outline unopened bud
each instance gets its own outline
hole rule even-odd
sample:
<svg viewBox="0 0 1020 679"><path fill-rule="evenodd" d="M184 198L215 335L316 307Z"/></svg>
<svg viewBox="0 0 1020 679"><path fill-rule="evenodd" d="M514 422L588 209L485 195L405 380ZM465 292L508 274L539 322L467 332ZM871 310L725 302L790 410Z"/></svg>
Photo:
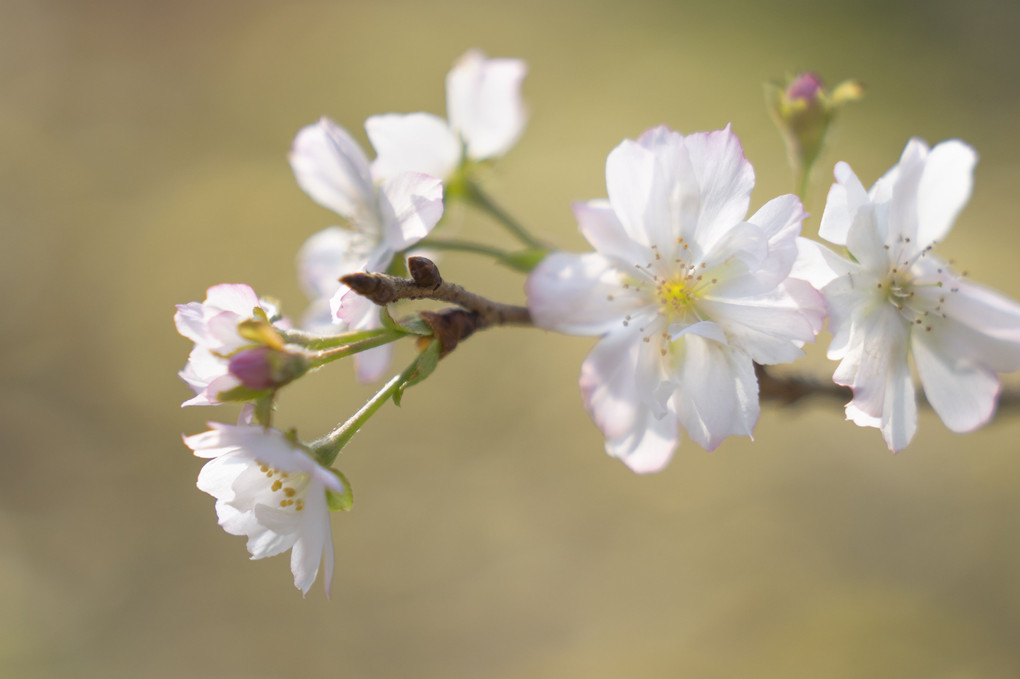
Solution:
<svg viewBox="0 0 1020 679"><path fill-rule="evenodd" d="M798 175L798 193L803 197L809 172L822 150L829 127L840 107L847 102L857 100L863 96L863 88L857 81L844 81L831 92L827 91L821 78L813 72L805 72L788 79L786 84L771 83L766 85L767 104L786 142L790 162Z"/></svg>
<svg viewBox="0 0 1020 679"><path fill-rule="evenodd" d="M308 369L308 362L303 356L273 349L265 346L261 346L240 351L231 358L228 365L229 372L240 381L242 385L252 390L276 389L303 375Z"/></svg>

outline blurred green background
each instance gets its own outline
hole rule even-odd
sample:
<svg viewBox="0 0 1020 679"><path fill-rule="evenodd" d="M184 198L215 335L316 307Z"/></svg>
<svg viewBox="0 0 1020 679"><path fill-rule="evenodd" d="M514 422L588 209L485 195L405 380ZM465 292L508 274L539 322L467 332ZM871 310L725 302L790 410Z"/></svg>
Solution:
<svg viewBox="0 0 1020 679"><path fill-rule="evenodd" d="M792 187L781 142L763 106L762 82L805 67L818 70L830 85L853 76L868 85L867 98L844 111L808 202L818 216L833 162L845 158L868 185L895 161L908 137L964 138L981 154L974 195L943 250L979 279L1019 298L1017 204L1020 179L1020 5L1007 1L895 3L593 1L201 2L2 0L0 10L0 284L5 302L0 340L0 676L18 678L522 677L1020 677L1020 419L1014 411L966 438L951 434L928 412L911 447L893 457L875 430L856 429L831 402L787 411L766 405L753 441L729 440L712 455L686 443L661 475L637 477L606 455L577 395L576 374L592 340L513 329L478 335L456 351L427 383L375 418L340 458L358 496L354 512L334 516L337 563L331 602L317 583L305 601L292 586L287 556L249 563L243 542L216 526L212 500L193 486L200 465L179 439L236 410L178 408L189 392L176 376L190 347L172 328L173 303L203 299L206 286L245 281L298 316L306 303L295 282L294 253L308 236L336 220L297 189L285 159L299 127L329 114L363 140L362 120L379 112L445 111L444 75L454 60L470 46L529 62L525 91L533 117L521 141L486 179L489 191L536 231L567 248L583 248L569 209L571 201L604 196L604 156L621 140L663 123L688 133L733 124L759 177L753 207ZM280 421L312 439L355 410L369 394L341 364L284 391ZM444 276L508 303L522 301L521 277L475 257L446 257ZM459 235L510 244L491 220L454 208L450 223ZM801 370L832 371L816 349Z"/></svg>

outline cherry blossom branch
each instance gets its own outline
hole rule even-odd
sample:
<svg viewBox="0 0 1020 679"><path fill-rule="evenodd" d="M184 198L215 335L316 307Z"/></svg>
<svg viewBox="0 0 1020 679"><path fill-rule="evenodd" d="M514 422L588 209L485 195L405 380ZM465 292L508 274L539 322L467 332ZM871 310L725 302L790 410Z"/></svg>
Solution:
<svg viewBox="0 0 1020 679"><path fill-rule="evenodd" d="M434 263L425 257L413 256L408 258L408 269L412 279L407 279L380 273L355 273L341 277L340 281L362 296L382 307L401 300L415 300L428 299L453 304L477 316L477 323L473 330L506 325L532 326L531 316L527 307L499 303L468 291L461 286L444 281Z"/></svg>

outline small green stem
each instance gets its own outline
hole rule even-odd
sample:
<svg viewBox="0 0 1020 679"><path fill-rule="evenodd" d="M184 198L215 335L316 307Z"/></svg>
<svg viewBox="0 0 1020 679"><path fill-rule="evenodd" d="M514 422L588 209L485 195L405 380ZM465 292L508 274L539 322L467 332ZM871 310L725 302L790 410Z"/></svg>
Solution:
<svg viewBox="0 0 1020 679"><path fill-rule="evenodd" d="M401 339L409 334L388 329L370 331L372 334L366 338L346 345L321 351L309 357L310 369L317 368L336 360ZM360 333L363 335L368 333Z"/></svg>
<svg viewBox="0 0 1020 679"><path fill-rule="evenodd" d="M318 351L346 346L388 333L388 329L374 329L362 331L355 331L329 336L321 336L299 330L283 330L279 331L286 343L299 345L313 351Z"/></svg>
<svg viewBox="0 0 1020 679"><path fill-rule="evenodd" d="M503 259L507 257L509 253L498 248L478 243L455 239L431 239L427 238L415 244L415 248L422 248L439 250L468 252L492 257L496 259Z"/></svg>
<svg viewBox="0 0 1020 679"><path fill-rule="evenodd" d="M473 182L468 181L464 183L464 195L467 200L487 212L506 228L519 240L527 246L536 249L547 249L540 241L535 238L518 222L500 207Z"/></svg>
<svg viewBox="0 0 1020 679"><path fill-rule="evenodd" d="M408 381L418 367L418 363L415 359L407 369L392 378L359 410L350 418L324 437L311 445L313 455L323 466L329 466L334 462L338 454L364 424L402 385Z"/></svg>

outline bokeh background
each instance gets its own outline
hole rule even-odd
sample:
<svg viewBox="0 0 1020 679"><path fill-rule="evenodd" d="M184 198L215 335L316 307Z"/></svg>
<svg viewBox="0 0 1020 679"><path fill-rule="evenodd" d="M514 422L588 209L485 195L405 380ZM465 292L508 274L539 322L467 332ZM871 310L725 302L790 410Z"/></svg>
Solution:
<svg viewBox="0 0 1020 679"><path fill-rule="evenodd" d="M173 304L202 298L209 284L245 281L298 316L306 303L295 281L294 254L305 238L336 220L297 189L285 158L299 127L329 114L363 140L362 121L373 113L425 110L443 115L445 71L470 46L530 63L525 92L533 116L524 137L485 179L489 191L535 231L566 248L583 248L569 209L571 201L604 196L604 157L620 140L662 123L686 132L733 125L759 175L753 206L792 188L782 145L763 106L762 83L802 68L817 69L830 84L853 76L868 85L867 99L844 110L810 196L808 209L820 216L831 165L845 158L867 184L894 163L909 136L966 139L981 153L974 196L943 249L976 277L1018 298L1020 147L1020 5L1006 0L895 2L576 0L348 2L1 0L0 5L0 442L0 676L16 678L522 677L890 677L1003 678L1020 676L1020 412L1006 413L980 432L957 437L926 412L912 446L893 457L875 432L845 424L839 404L820 403L789 410L765 406L754 441L729 440L711 455L687 443L664 473L640 478L603 454L601 438L582 410L575 378L592 341L527 330L498 330L471 338L424 384L374 418L340 458L358 496L354 511L333 518L338 563L330 602L318 582L305 600L292 586L287 556L249 563L242 539L225 535L215 523L212 500L193 487L199 465L179 439L237 411L178 408L189 392L176 376L190 347L172 328ZM285 390L279 422L313 439L353 412L370 393L340 364ZM444 276L508 303L522 301L521 277L472 256L446 257ZM452 209L449 228L460 235L510 245L494 223L469 209ZM824 374L832 368L815 349L800 369Z"/></svg>

